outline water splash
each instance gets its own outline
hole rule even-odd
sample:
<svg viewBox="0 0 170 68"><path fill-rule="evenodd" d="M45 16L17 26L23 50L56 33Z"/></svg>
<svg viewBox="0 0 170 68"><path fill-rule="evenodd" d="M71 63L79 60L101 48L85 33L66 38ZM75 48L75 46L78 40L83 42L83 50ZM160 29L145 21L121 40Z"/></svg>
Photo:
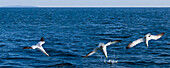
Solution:
<svg viewBox="0 0 170 68"><path fill-rule="evenodd" d="M117 63L119 62L115 59L111 60L112 59L106 60L108 59L101 57L103 56L98 53L96 53L98 57L99 56L100 57L100 61L103 62L104 60L104 63L112 64ZM114 56L114 58L116 58L118 57L115 57L115 53Z"/></svg>
<svg viewBox="0 0 170 68"><path fill-rule="evenodd" d="M116 60L104 60L105 63L111 64L118 63L118 61Z"/></svg>
<svg viewBox="0 0 170 68"><path fill-rule="evenodd" d="M113 56L114 55L112 60L112 58L107 60L105 59L104 58L104 63L112 64L117 63L119 62L115 59L117 59L116 53L117 54L115 50L112 52L114 52Z"/></svg>

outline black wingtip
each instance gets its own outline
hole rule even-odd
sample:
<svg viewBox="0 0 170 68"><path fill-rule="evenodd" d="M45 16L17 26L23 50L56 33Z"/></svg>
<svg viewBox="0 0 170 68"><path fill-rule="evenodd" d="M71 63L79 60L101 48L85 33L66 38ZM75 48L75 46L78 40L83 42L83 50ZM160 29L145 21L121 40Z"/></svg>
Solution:
<svg viewBox="0 0 170 68"><path fill-rule="evenodd" d="M162 33L160 34L163 35L166 33L164 32Z"/></svg>
<svg viewBox="0 0 170 68"><path fill-rule="evenodd" d="M164 35L165 33L166 32L161 33Z"/></svg>
<svg viewBox="0 0 170 68"><path fill-rule="evenodd" d="M163 36L165 33L164 32L157 35L158 36Z"/></svg>
<svg viewBox="0 0 170 68"><path fill-rule="evenodd" d="M41 37L40 41L45 41L43 37Z"/></svg>
<svg viewBox="0 0 170 68"><path fill-rule="evenodd" d="M34 49L31 47L23 47L23 49Z"/></svg>
<svg viewBox="0 0 170 68"><path fill-rule="evenodd" d="M126 49L127 49L131 48L127 46Z"/></svg>
<svg viewBox="0 0 170 68"><path fill-rule="evenodd" d="M123 40L121 40L116 40L116 42L119 42Z"/></svg>

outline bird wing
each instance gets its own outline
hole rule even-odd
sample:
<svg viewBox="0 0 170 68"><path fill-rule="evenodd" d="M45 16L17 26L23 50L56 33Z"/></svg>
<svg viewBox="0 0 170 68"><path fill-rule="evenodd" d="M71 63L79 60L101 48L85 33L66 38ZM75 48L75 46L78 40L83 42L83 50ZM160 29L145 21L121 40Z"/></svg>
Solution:
<svg viewBox="0 0 170 68"><path fill-rule="evenodd" d="M108 46L114 43L109 42L103 46Z"/></svg>
<svg viewBox="0 0 170 68"><path fill-rule="evenodd" d="M138 39L129 44L126 48L127 49L128 49L135 46L136 45L142 42L144 42L144 38L139 38L141 39Z"/></svg>
<svg viewBox="0 0 170 68"><path fill-rule="evenodd" d="M46 52L41 46L40 48L36 48L39 50L45 54L45 55L49 56Z"/></svg>
<svg viewBox="0 0 170 68"><path fill-rule="evenodd" d="M94 50L90 52L85 56L83 57L85 58L97 52L98 48L95 48Z"/></svg>
<svg viewBox="0 0 170 68"><path fill-rule="evenodd" d="M117 42L120 42L122 40L115 40L117 41L109 42L103 46L108 46Z"/></svg>
<svg viewBox="0 0 170 68"><path fill-rule="evenodd" d="M102 49L102 51L106 58L107 58L107 54L106 47L105 45Z"/></svg>
<svg viewBox="0 0 170 68"><path fill-rule="evenodd" d="M157 35L151 35L151 39L157 40L158 39L162 37L165 33L161 33Z"/></svg>

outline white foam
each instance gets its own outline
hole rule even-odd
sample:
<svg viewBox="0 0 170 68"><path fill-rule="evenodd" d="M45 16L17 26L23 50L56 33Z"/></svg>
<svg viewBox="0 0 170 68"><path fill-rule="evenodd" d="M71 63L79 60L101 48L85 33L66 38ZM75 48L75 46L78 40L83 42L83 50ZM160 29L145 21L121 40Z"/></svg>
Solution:
<svg viewBox="0 0 170 68"><path fill-rule="evenodd" d="M105 63L111 64L118 63L118 61L114 60L104 60Z"/></svg>

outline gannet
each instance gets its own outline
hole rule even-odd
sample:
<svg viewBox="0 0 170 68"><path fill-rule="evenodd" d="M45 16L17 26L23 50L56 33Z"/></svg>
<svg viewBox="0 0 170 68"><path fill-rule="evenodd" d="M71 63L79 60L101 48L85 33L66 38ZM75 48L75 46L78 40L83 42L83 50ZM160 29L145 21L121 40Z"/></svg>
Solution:
<svg viewBox="0 0 170 68"><path fill-rule="evenodd" d="M157 35L151 35L151 33L149 33L145 35L145 37L138 39L129 44L126 48L127 49L128 49L135 46L136 45L142 42L145 42L147 46L148 49L149 44L148 46L148 41L152 39L156 40L162 37L165 33L161 33Z"/></svg>
<svg viewBox="0 0 170 68"><path fill-rule="evenodd" d="M42 46L45 42L43 37L41 37L40 41L35 45L30 46L32 47L25 47L22 49L37 49L44 53L45 55L49 56L43 48Z"/></svg>
<svg viewBox="0 0 170 68"><path fill-rule="evenodd" d="M107 55L106 46L108 46L117 42L120 42L120 40L117 40L113 42L108 42L107 44L101 43L97 46L99 47L97 47L91 52L87 54L84 58L85 58L95 53L99 50L101 50L107 59L108 56Z"/></svg>

